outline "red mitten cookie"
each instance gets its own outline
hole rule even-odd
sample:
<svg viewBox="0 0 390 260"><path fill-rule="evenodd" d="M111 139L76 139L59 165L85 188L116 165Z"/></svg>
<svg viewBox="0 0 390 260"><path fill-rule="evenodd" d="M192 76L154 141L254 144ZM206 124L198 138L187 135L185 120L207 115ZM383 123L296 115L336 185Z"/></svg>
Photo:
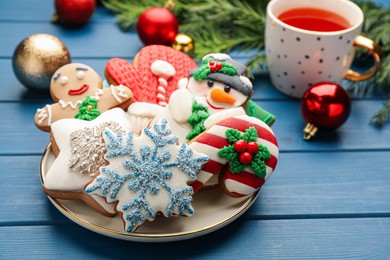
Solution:
<svg viewBox="0 0 390 260"><path fill-rule="evenodd" d="M198 179L192 185L195 191L199 190L210 178L216 174L220 174L219 179L219 183L223 190L229 195L235 197L247 196L260 189L263 184L270 176L276 166L279 152L277 141L270 127L260 120L256 118L245 115L241 115L225 119L212 126L192 141L189 146L196 151L201 151L210 157L209 161L203 165L202 170L198 174Z"/></svg>
<svg viewBox="0 0 390 260"><path fill-rule="evenodd" d="M143 48L136 56L132 64L123 59L117 58L110 59L106 65L105 72L106 80L111 84L117 85L121 84L129 87L132 91L134 96L132 102L145 102L157 104L164 106L166 105L172 92L177 89L179 80L183 78L188 78L190 71L198 66L188 55L170 47L159 45L151 45Z"/></svg>

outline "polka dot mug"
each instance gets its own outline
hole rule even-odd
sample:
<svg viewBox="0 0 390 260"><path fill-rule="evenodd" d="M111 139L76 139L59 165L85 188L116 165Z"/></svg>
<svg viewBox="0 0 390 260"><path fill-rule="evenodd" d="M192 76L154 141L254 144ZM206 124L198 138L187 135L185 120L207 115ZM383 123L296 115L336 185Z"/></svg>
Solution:
<svg viewBox="0 0 390 260"><path fill-rule="evenodd" d="M379 66L381 53L379 46L369 39L360 35L364 17L360 7L347 0L271 0L267 7L267 12L265 49L272 83L281 92L292 97L301 98L306 90L312 85L319 82L326 81L338 83L344 78L355 81L364 80L374 75ZM375 63L374 67L363 73L359 73L349 69L353 60L356 46L368 49L374 57ZM295 23L292 19L299 18L299 11L304 19L323 19L323 17L314 17L326 14L334 15L346 22L346 26L337 29L327 28L316 28L320 23L316 20L303 20L303 24Z"/></svg>

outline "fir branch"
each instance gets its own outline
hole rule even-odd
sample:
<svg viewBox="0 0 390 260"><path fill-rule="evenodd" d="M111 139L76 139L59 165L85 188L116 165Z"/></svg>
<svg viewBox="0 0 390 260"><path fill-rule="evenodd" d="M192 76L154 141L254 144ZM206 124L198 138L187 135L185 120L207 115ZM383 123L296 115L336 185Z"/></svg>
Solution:
<svg viewBox="0 0 390 260"><path fill-rule="evenodd" d="M376 126L382 126L385 122L389 120L390 106L390 98L384 105L372 118L370 122L372 124Z"/></svg>

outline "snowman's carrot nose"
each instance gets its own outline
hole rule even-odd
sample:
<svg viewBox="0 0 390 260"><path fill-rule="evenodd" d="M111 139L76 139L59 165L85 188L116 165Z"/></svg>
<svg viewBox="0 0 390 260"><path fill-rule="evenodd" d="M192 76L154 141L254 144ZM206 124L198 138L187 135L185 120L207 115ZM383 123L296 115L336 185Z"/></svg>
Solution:
<svg viewBox="0 0 390 260"><path fill-rule="evenodd" d="M215 88L211 90L210 96L213 101L218 102L224 103L233 104L236 102L236 99L221 89L217 88Z"/></svg>

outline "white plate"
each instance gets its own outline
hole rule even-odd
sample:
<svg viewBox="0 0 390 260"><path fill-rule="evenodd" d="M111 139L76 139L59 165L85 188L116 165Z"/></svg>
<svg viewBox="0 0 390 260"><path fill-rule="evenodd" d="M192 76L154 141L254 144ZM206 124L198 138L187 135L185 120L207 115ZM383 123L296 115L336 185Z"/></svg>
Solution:
<svg viewBox="0 0 390 260"><path fill-rule="evenodd" d="M112 218L104 216L87 206L81 201L58 200L49 197L50 200L57 209L72 221L94 232L114 238L132 241L153 242L159 242L183 240L207 234L229 224L247 211L258 196L258 192L249 197L241 198L233 198L225 195L220 189L216 188L197 192L193 197L193 205L195 212L193 216L189 217L174 217L168 218L162 217L158 217L152 222L146 222L133 233L128 233L124 231L124 225L122 219L118 216ZM44 183L46 173L53 162L55 158L52 152L50 143L42 156L41 165L41 181Z"/></svg>

